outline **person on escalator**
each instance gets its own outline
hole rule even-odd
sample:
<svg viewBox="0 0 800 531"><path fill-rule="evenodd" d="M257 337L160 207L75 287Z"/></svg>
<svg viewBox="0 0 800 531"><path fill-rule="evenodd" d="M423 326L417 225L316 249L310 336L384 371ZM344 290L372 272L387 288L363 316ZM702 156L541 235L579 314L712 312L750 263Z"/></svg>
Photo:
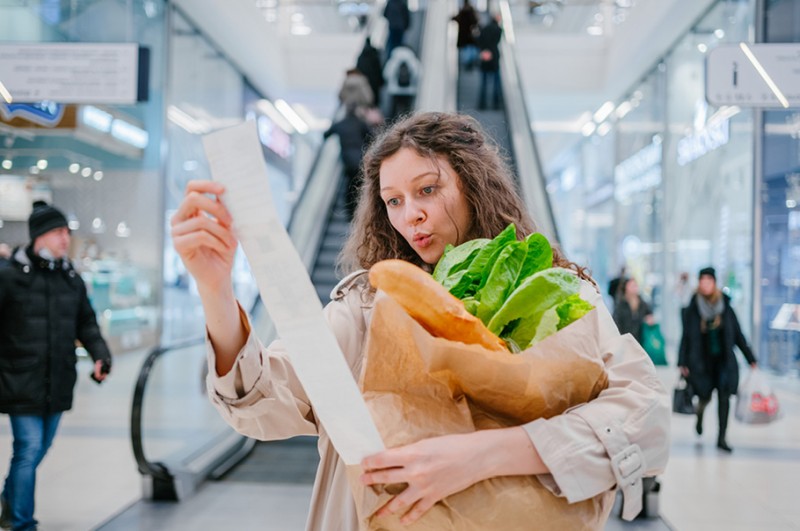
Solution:
<svg viewBox="0 0 800 531"><path fill-rule="evenodd" d="M387 92L390 98L391 106L389 116L393 118L409 112L413 110L413 101L417 93L421 66L419 60L411 48L404 46L397 46L384 67L384 77L387 81Z"/></svg>
<svg viewBox="0 0 800 531"><path fill-rule="evenodd" d="M667 397L646 354L621 337L585 269L571 262L556 248L553 253L553 264L570 269L580 280L582 293L596 308L601 334L586 347L606 353L602 358L610 385L595 399L548 419L542 418L520 426L433 437L367 457L361 463L363 485L406 484L377 514L397 514L405 525L414 523L439 501L489 477L528 476L542 488L570 504L592 499L608 517L616 488L622 488L626 504L641 502L641 476L661 473L668 458L671 411ZM400 120L373 141L362 164L364 178L354 221L339 261L347 275L334 290L333 300L322 310L352 373L346 376L357 380L363 365L367 332L371 326L376 293L369 284L367 270L382 259L401 259L431 271L447 247L477 238L492 238L513 221L521 238L537 230L516 190L512 173L475 118L453 113L431 112L415 114ZM238 243L232 227L233 219L223 202L225 188L217 181L191 181L172 221L172 241L187 270L195 278L206 317L209 373L207 384L209 398L227 423L243 434L260 439L282 439L302 435L317 435L320 458L306 529L310 531L358 531L359 519L348 481L349 468L336 451L298 377L281 340L263 346L234 295L230 274ZM536 522L537 528L553 528L554 522Z"/></svg>
<svg viewBox="0 0 800 531"><path fill-rule="evenodd" d="M493 87L493 105L495 110L500 109L502 99L500 73L500 56L499 45L503 31L498 22L498 16L490 16L487 24L481 28L478 41L480 68L482 73L478 104L478 108L482 110L487 108L487 86L491 83Z"/></svg>
<svg viewBox="0 0 800 531"><path fill-rule="evenodd" d="M358 192L360 184L360 169L363 151L371 132L370 126L356 113L357 109L351 106L347 108L345 117L333 124L323 135L325 139L334 134L339 137L340 147L340 157L343 167L343 172L346 210L348 221L352 220L358 198Z"/></svg>
<svg viewBox="0 0 800 531"><path fill-rule="evenodd" d="M459 63L467 70L471 70L473 66L477 63L478 50L476 37L479 32L479 23L477 14L469 0L464 0L462 7L456 15L452 19L458 23L457 46L459 53Z"/></svg>

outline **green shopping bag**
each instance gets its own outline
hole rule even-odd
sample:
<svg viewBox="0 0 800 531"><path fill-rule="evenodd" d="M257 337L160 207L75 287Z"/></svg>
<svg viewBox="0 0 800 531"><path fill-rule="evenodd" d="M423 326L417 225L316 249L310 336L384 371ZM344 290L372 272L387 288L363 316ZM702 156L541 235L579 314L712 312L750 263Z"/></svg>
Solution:
<svg viewBox="0 0 800 531"><path fill-rule="evenodd" d="M667 366L667 362L665 352L665 342L659 324L650 325L646 323L642 323L642 346L655 365Z"/></svg>

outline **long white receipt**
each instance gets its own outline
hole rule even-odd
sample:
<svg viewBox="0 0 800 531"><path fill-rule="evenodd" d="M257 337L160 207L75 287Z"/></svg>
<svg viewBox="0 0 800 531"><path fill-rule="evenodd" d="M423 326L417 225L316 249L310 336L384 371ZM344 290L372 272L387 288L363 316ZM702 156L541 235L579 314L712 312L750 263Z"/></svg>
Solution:
<svg viewBox="0 0 800 531"><path fill-rule="evenodd" d="M357 464L365 457L383 450L383 443L336 340L323 315L321 304L303 263L278 217L271 195L266 167L254 122L248 120L242 124L206 135L203 141L212 177L226 186L222 200L232 215L235 231L247 256L264 304L285 344L295 371L312 404L316 416L322 423L336 449L346 464Z"/></svg>

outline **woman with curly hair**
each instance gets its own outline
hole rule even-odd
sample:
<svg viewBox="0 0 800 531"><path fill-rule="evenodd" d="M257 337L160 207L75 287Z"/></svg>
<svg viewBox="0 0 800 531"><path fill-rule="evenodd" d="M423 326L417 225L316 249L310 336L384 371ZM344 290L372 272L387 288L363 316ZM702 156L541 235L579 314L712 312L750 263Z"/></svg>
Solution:
<svg viewBox="0 0 800 531"><path fill-rule="evenodd" d="M587 273L555 250L554 265L572 269L582 280L581 296L598 308L601 331L597 334L610 385L597 398L560 415L516 427L434 437L368 457L362 463L364 484L408 484L378 512L402 514L406 524L418 519L437 502L488 477L534 474L548 490L575 503L621 487L627 503L641 497L641 476L658 474L667 462L670 413L667 398L645 353L620 348L620 335ZM510 223L516 224L519 239L535 230L496 146L488 140L477 121L468 116L445 113L423 113L404 118L375 139L362 164L363 184L351 232L339 261L346 276L336 287L324 312L356 379L361 370L363 346L372 313L374 295L365 271L378 261L391 258L407 260L430 271L442 255L447 244L457 245L473 238L493 238ZM345 467L318 420L279 340L265 348L252 333L248 319L235 299L229 276L237 243L231 229L231 217L218 198L225 190L219 183L194 181L187 188L187 195L172 221L175 246L191 274L195 277L206 315L209 350L209 396L228 423L241 432L260 439L278 439L301 435L318 435L321 460L315 482L307 530L357 530L359 525Z"/></svg>

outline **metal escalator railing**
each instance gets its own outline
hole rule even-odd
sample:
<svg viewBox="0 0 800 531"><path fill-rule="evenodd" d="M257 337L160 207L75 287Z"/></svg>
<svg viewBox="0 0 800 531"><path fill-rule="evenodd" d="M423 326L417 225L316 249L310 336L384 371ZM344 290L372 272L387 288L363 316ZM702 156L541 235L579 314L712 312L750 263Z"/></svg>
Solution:
<svg viewBox="0 0 800 531"><path fill-rule="evenodd" d="M539 232L543 233L550 241L559 241L557 228L546 187L545 177L532 128L516 57L516 42L511 11L508 0L499 0L499 4L505 38L500 43L500 53L503 99L505 104L512 149L522 194L529 211L533 213Z"/></svg>
<svg viewBox="0 0 800 531"><path fill-rule="evenodd" d="M457 36L457 24L449 19L456 10L454 1L437 0L428 2L423 31L420 58L422 65L422 72L415 105L418 111L431 111L452 112L456 110L456 86L458 78L458 60L456 44Z"/></svg>

